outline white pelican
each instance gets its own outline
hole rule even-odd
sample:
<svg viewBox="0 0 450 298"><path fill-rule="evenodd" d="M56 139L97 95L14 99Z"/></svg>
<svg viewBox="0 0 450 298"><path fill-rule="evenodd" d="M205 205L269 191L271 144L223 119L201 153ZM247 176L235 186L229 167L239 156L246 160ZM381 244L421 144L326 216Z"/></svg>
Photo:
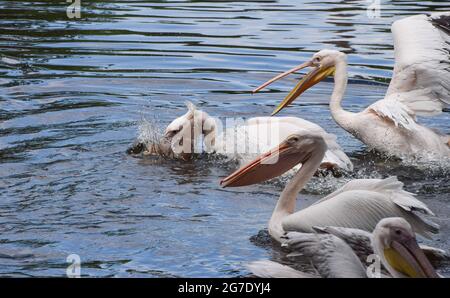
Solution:
<svg viewBox="0 0 450 298"><path fill-rule="evenodd" d="M394 69L394 73L385 98L374 103L358 114L343 110L341 104L347 85L347 60L345 54L334 50L323 50L313 55L312 59L270 80L254 90L256 92L271 83L291 73L307 67L315 68L302 79L275 110L272 115L277 113L305 91L329 75L334 74L335 85L330 102L330 110L333 118L341 127L372 148L401 158L406 157L436 159L446 158L450 157L450 137L439 133L416 122L416 116L431 116L441 113L443 108L450 103L450 12L434 14L430 16L422 15L416 15L396 21L392 26L394 41L396 63Z"/></svg>
<svg viewBox="0 0 450 298"><path fill-rule="evenodd" d="M145 145L139 142L129 149L129 153L140 153L143 149L148 154L156 154L183 159L190 159L193 153L200 153L204 152L215 153L235 158L242 162L246 162L273 147L295 131L302 129L322 136L326 141L328 149L319 168L335 170L339 169L349 172L353 170L353 164L337 143L335 135L328 133L318 125L297 117L254 117L223 130L220 120L212 117L205 112L196 108L194 104L187 102L188 112L174 120L166 127L163 137L156 143Z"/></svg>
<svg viewBox="0 0 450 298"><path fill-rule="evenodd" d="M318 234L310 233L290 232L285 235L282 246L291 250L287 257L300 255L308 259L315 270L314 273L299 271L286 265L279 264L279 263L267 260L261 260L252 262L247 265L248 270L258 277L267 278L309 278L313 277L332 278L362 278L367 277L365 263L361 261L352 249L342 239L330 234Z"/></svg>
<svg viewBox="0 0 450 298"><path fill-rule="evenodd" d="M283 235L288 231L314 232L313 226L340 226L360 229L372 232L379 220L386 217L403 217L411 224L415 232L427 237L432 233L438 233L438 226L424 221L412 211L416 210L428 214L433 214L424 203L418 200L410 193L403 190L403 184L394 177L390 177L386 179L361 179L353 180L334 192L310 206L294 213L297 195L311 178L322 161L326 148L326 144L321 136L305 131L299 131L286 139L276 148L262 155L250 163L231 174L220 182L223 187L252 185L279 176L297 164L302 163L301 167L294 176L286 185L279 198L268 225L269 234L276 240L280 242Z"/></svg>
<svg viewBox="0 0 450 298"><path fill-rule="evenodd" d="M435 278L439 277L435 270L416 242L415 235L409 223L403 218L396 217L392 218L384 218L377 224L373 233L373 239L371 245L380 259L382 264L388 271L392 277L422 277ZM319 275L326 278L362 278L367 277L365 262L361 262L351 248L342 239L330 234L316 234L291 232L286 235L287 240L284 241L283 245L294 251L303 255L309 259ZM259 277L276 277L281 278L300 277L313 277L314 275L298 271L287 266L270 261L256 261L248 265L249 270Z"/></svg>
<svg viewBox="0 0 450 298"><path fill-rule="evenodd" d="M327 226L329 227L313 227L317 233L322 233L331 234L343 240L348 244L363 263L366 261L368 256L374 253L373 248L371 244L373 234L363 230L351 228L337 227ZM437 248L428 246L423 244L419 244L419 246L431 263L435 266L439 266L443 263L450 261L450 255L444 250Z"/></svg>

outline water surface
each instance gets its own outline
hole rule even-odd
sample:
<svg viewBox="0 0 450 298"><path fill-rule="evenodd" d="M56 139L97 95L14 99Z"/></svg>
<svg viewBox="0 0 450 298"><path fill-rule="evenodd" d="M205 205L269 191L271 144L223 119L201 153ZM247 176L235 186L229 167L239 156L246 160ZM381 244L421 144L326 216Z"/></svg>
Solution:
<svg viewBox="0 0 450 298"><path fill-rule="evenodd" d="M226 117L268 115L296 80L295 76L274 85L266 92L252 96L249 91L276 73L298 64L322 48L337 49L348 53L350 82L344 104L347 110L357 111L384 96L394 63L392 41L389 30L391 22L406 15L449 9L444 1L383 1L380 19L369 19L366 14L367 1L139 1L82 2L82 19L69 20L66 15L66 2L42 1L0 1L0 276L65 276L68 254L77 254L82 258L82 276L158 277L163 276L205 277L246 276L245 262L268 258L288 262L273 244L258 233L265 228L283 183L257 185L238 189L220 189L217 181L235 169L234 165L210 157L185 163L175 161L134 158L125 154L126 148L135 140L140 118L153 119L162 125L185 112L184 101L189 100L213 116ZM316 122L337 135L340 143L356 164L355 177L384 177L395 174L437 214L433 220L441 225L441 234L428 243L449 250L449 175L446 169L431 170L420 166L401 166L397 161L386 161L366 152L364 145L338 127L330 117L327 102L333 86L330 80L320 84L283 113L298 116ZM299 207L305 207L353 177L330 178L313 180L298 200ZM431 119L420 119L428 125L449 134L449 112ZM450 268L446 267L439 272L450 275Z"/></svg>

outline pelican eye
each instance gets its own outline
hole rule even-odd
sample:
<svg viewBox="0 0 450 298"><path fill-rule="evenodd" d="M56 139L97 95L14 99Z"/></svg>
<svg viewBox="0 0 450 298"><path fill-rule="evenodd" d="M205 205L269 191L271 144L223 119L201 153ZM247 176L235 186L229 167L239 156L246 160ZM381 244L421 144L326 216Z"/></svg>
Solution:
<svg viewBox="0 0 450 298"><path fill-rule="evenodd" d="M395 231L396 236L397 235L401 235L402 233L402 231L398 229L396 230Z"/></svg>
<svg viewBox="0 0 450 298"><path fill-rule="evenodd" d="M292 142L298 142L299 140L299 138L297 137L291 137L290 140Z"/></svg>

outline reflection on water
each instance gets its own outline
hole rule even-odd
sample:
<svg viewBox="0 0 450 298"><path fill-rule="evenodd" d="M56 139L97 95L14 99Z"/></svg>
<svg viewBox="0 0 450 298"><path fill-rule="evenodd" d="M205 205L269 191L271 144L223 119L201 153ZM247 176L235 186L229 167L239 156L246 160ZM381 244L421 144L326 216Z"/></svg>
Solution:
<svg viewBox="0 0 450 298"><path fill-rule="evenodd" d="M381 19L369 19L366 14L366 1L169 1L144 1L82 2L82 19L69 21L66 16L66 2L42 1L2 1L0 12L0 232L0 276L64 276L67 255L75 253L81 256L83 275L98 276L239 276L248 274L243 265L248 260L283 257L275 247L256 236L265 227L282 184L264 184L239 189L223 190L218 187L219 180L235 167L213 158L182 163L174 161L130 158L124 151L136 138L138 121L143 117L155 120L163 125L184 112L184 100L191 100L211 115L219 117L269 115L276 103L294 83L295 78L286 79L259 95L251 96L248 91L278 72L304 61L320 48L333 48L349 53L351 83L344 103L347 109L356 111L384 95L393 64L393 50L389 27L392 21L406 15L449 9L444 1L382 1ZM330 118L326 104L332 85L329 81L320 85L297 102L288 112L317 123L338 135L338 140L354 160L357 170L354 177L379 177L395 174L437 213L442 232L431 244L449 249L448 170L433 171L412 166L403 166L368 153L361 144L339 128ZM299 206L306 206L350 177L339 179L313 180L299 201ZM427 124L449 133L449 113L432 119L423 119Z"/></svg>

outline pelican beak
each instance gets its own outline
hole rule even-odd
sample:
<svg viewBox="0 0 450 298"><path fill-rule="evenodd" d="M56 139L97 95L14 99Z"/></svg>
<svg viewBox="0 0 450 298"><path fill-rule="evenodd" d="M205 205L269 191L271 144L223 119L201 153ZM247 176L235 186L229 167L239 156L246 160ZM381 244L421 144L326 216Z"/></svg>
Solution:
<svg viewBox="0 0 450 298"><path fill-rule="evenodd" d="M253 90L253 93L257 92L268 85L292 73L307 67L313 66L315 68L302 78L299 82L284 99L276 109L272 112L272 116L276 114L280 111L285 107L291 103L299 96L308 89L316 84L321 81L328 76L334 74L335 70L335 66L314 66L312 61L308 61L271 79L257 88Z"/></svg>
<svg viewBox="0 0 450 298"><path fill-rule="evenodd" d="M393 268L407 276L415 278L437 278L439 277L435 270L418 245L415 239L412 236L410 239L400 242L394 240L389 248L384 249L384 253L387 261Z"/></svg>
<svg viewBox="0 0 450 298"><path fill-rule="evenodd" d="M257 92L274 82L290 74L300 70L304 68L312 66L312 61L308 61L280 74L269 80L253 90L252 93L256 93Z"/></svg>
<svg viewBox="0 0 450 298"><path fill-rule="evenodd" d="M285 141L268 152L261 155L254 160L228 176L219 183L223 187L233 187L250 185L262 182L278 176L284 173L299 163L300 163L303 155L298 153L290 144Z"/></svg>

